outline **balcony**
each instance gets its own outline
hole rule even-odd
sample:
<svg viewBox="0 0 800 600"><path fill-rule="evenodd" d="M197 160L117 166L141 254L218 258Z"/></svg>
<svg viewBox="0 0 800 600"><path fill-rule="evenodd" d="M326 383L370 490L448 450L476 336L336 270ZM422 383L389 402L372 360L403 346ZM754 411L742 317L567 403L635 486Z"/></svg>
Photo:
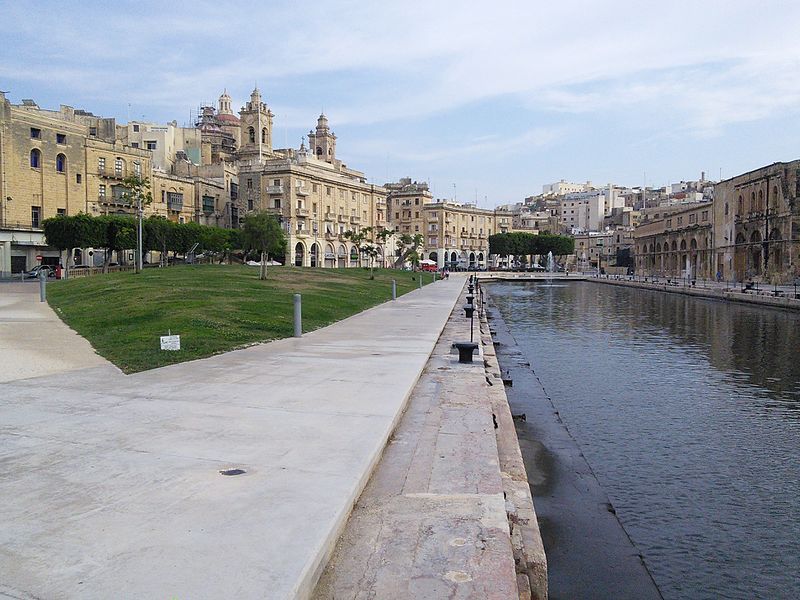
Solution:
<svg viewBox="0 0 800 600"><path fill-rule="evenodd" d="M310 213L309 214L309 209L305 208L299 208L299 206L296 210L296 216L301 217L308 217Z"/></svg>
<svg viewBox="0 0 800 600"><path fill-rule="evenodd" d="M350 222L354 224L360 224L362 219L361 218L361 217L354 215L353 214L350 218Z"/></svg>
<svg viewBox="0 0 800 600"><path fill-rule="evenodd" d="M295 191L296 195L301 196L308 196L309 192L306 188L302 187L295 187ZM278 192L281 193L283 192Z"/></svg>
<svg viewBox="0 0 800 600"><path fill-rule="evenodd" d="M480 233L478 235L478 239L482 239L480 240L486 239L486 234Z"/></svg>
<svg viewBox="0 0 800 600"><path fill-rule="evenodd" d="M300 230L296 230L295 233L296 237L301 238L308 238L311 234L311 232L307 229L302 229Z"/></svg>
<svg viewBox="0 0 800 600"><path fill-rule="evenodd" d="M284 190L284 189L282 185L272 185L266 187L266 193L269 194L283 194Z"/></svg>
<svg viewBox="0 0 800 600"><path fill-rule="evenodd" d="M324 236L327 241L333 241L338 240L339 235L333 232L326 232Z"/></svg>
<svg viewBox="0 0 800 600"><path fill-rule="evenodd" d="M342 223L346 223L348 222L348 218L346 215L340 214L337 218L338 222Z"/></svg>
<svg viewBox="0 0 800 600"><path fill-rule="evenodd" d="M336 217L335 213L330 212L326 212L324 215L324 219L327 221L335 221Z"/></svg>

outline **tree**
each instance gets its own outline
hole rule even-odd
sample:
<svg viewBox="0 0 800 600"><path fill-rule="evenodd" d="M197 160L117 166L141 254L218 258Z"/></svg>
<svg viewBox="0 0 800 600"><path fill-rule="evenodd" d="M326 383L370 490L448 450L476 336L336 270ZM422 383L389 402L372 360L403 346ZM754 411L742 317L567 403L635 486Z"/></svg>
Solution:
<svg viewBox="0 0 800 600"><path fill-rule="evenodd" d="M388 238L394 235L394 231L389 229L383 228L376 232L375 237L376 242L382 251L380 254L385 257L386 255L386 245ZM381 266L385 266L385 263Z"/></svg>
<svg viewBox="0 0 800 600"><path fill-rule="evenodd" d="M93 237L94 222L91 216L82 213L74 216L67 216L61 215L44 220L42 224L47 244L57 249L61 252L67 252L66 260L63 261L68 277L72 248L83 248L90 245Z"/></svg>
<svg viewBox="0 0 800 600"><path fill-rule="evenodd" d="M170 242L173 237L172 231L177 225L165 217L156 215L152 215L145 220L144 225L144 247L148 250L158 251L160 255L160 264L162 267L167 265L167 260Z"/></svg>
<svg viewBox="0 0 800 600"><path fill-rule="evenodd" d="M261 265L259 278L263 280L267 278L267 261L270 255L277 255L285 251L286 241L284 232L280 224L274 216L265 212L258 212L249 215L245 218L242 233L243 246L245 250L257 252L260 256Z"/></svg>
<svg viewBox="0 0 800 600"><path fill-rule="evenodd" d="M402 233L398 238L398 257L395 263L395 267L401 267L408 260L416 267L419 262L418 248L422 245L424 238L421 234L416 234L412 236L408 233Z"/></svg>
<svg viewBox="0 0 800 600"><path fill-rule="evenodd" d="M373 228L370 225L357 232L348 229L343 235L352 242L360 256L366 255L368 258L368 262L370 269L370 279L374 279L374 263L375 259L378 255L378 247L372 236Z"/></svg>
<svg viewBox="0 0 800 600"><path fill-rule="evenodd" d="M103 272L107 273L113 251L119 252L134 247L136 242L136 223L132 217L120 215L105 215L93 219L92 233L89 245L105 249Z"/></svg>
<svg viewBox="0 0 800 600"><path fill-rule="evenodd" d="M143 215L144 207L152 202L152 195L150 191L150 184L149 180L138 175L134 174L124 178L122 183L124 190L122 197L129 203L136 208L137 227L136 246L136 265L135 269L137 273L141 272L142 268L143 236Z"/></svg>

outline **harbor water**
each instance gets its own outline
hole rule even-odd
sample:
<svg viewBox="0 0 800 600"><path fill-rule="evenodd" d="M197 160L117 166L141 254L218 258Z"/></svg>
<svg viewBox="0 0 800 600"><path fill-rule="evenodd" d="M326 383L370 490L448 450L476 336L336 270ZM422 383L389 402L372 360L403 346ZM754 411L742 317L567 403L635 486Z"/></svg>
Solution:
<svg viewBox="0 0 800 600"><path fill-rule="evenodd" d="M601 284L597 282L492 282L492 299L565 423L611 501L625 530L638 548L664 598L800 599L800 313Z"/></svg>

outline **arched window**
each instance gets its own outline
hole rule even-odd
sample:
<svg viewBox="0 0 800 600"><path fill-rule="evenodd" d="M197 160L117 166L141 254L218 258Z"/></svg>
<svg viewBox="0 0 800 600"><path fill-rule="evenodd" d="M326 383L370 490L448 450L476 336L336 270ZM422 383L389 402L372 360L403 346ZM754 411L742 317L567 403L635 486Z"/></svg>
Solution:
<svg viewBox="0 0 800 600"><path fill-rule="evenodd" d="M317 156L321 156L322 155L322 151L321 147L317 146L316 148L316 152Z"/></svg>
<svg viewBox="0 0 800 600"><path fill-rule="evenodd" d="M248 129L249 143L255 143L255 131L253 127L249 127Z"/></svg>
<svg viewBox="0 0 800 600"><path fill-rule="evenodd" d="M739 194L738 200L737 211L737 215L741 215L743 212L743 197Z"/></svg>
<svg viewBox="0 0 800 600"><path fill-rule="evenodd" d="M763 191L759 189L758 195L757 211L762 211L764 210L764 206Z"/></svg>
<svg viewBox="0 0 800 600"><path fill-rule="evenodd" d="M726 202L724 206L724 214L727 216L729 213L729 206L727 202Z"/></svg>
<svg viewBox="0 0 800 600"><path fill-rule="evenodd" d="M756 206L755 193L751 191L750 208L750 212L752 212L756 210Z"/></svg>
<svg viewBox="0 0 800 600"><path fill-rule="evenodd" d="M30 153L30 166L33 168L41 168L41 153L39 149L33 148Z"/></svg>
<svg viewBox="0 0 800 600"><path fill-rule="evenodd" d="M56 158L56 171L63 174L66 170L66 157L63 153L59 153Z"/></svg>
<svg viewBox="0 0 800 600"><path fill-rule="evenodd" d="M267 131L266 128L262 128L261 137L261 142L262 144L266 144Z"/></svg>

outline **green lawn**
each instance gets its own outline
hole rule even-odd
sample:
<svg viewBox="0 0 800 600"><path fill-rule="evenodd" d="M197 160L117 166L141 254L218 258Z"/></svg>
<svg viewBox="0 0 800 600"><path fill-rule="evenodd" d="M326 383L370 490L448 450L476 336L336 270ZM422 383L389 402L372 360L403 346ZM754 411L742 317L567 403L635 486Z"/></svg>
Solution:
<svg viewBox="0 0 800 600"><path fill-rule="evenodd" d="M267 281L258 280L258 267L234 265L199 265L147 269L141 274L117 273L50 283L47 287L48 302L66 323L89 341L97 352L128 373L208 356L258 342L291 336L293 332L293 293L302 293L303 328L305 332L325 326L391 298L391 280L396 278L399 296L419 286L416 274L394 270L375 270L375 280L369 280L369 271L364 269L319 269L270 267ZM169 331L181 335L181 351L160 351L159 337ZM424 284L432 282L432 274L424 273Z"/></svg>

